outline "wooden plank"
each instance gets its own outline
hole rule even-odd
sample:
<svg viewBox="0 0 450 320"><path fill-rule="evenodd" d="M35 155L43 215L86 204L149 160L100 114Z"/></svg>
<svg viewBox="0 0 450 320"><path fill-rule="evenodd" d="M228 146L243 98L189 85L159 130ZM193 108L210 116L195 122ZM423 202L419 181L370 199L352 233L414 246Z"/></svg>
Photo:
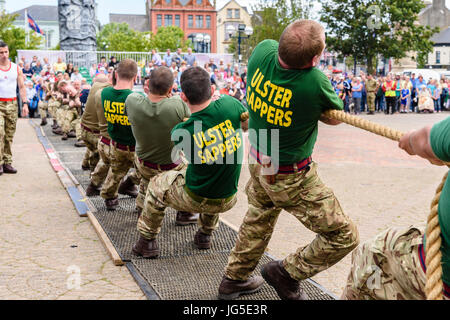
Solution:
<svg viewBox="0 0 450 320"><path fill-rule="evenodd" d="M115 248L106 234L98 221L94 215L90 212L88 212L87 215L94 228L108 253L113 261L114 265L119 266L125 265L124 264L124 263L117 252Z"/></svg>

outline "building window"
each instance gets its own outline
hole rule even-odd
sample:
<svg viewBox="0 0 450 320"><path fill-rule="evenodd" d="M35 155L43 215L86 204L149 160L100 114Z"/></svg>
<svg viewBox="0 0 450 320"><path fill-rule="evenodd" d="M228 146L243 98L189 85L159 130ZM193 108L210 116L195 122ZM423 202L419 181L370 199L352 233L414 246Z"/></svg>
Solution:
<svg viewBox="0 0 450 320"><path fill-rule="evenodd" d="M180 15L175 15L175 26L180 27Z"/></svg>
<svg viewBox="0 0 450 320"><path fill-rule="evenodd" d="M206 28L209 29L211 28L211 16L207 15L206 18Z"/></svg>
<svg viewBox="0 0 450 320"><path fill-rule="evenodd" d="M189 15L188 18L188 26L189 28L193 28L193 15Z"/></svg>
<svg viewBox="0 0 450 320"><path fill-rule="evenodd" d="M203 16L196 16L196 28L203 28Z"/></svg>
<svg viewBox="0 0 450 320"><path fill-rule="evenodd" d="M232 19L232 15L233 11L232 9L227 9L227 17L228 19Z"/></svg>
<svg viewBox="0 0 450 320"><path fill-rule="evenodd" d="M441 62L441 53L440 51L436 51L436 64L440 64Z"/></svg>
<svg viewBox="0 0 450 320"><path fill-rule="evenodd" d="M157 27L161 27L162 25L162 16L163 15L159 14L157 16Z"/></svg>
<svg viewBox="0 0 450 320"><path fill-rule="evenodd" d="M236 19L240 19L240 10L239 9L235 9L235 17Z"/></svg>
<svg viewBox="0 0 450 320"><path fill-rule="evenodd" d="M165 26L172 26L173 22L172 24L173 21L171 20L173 19L172 15L165 15Z"/></svg>

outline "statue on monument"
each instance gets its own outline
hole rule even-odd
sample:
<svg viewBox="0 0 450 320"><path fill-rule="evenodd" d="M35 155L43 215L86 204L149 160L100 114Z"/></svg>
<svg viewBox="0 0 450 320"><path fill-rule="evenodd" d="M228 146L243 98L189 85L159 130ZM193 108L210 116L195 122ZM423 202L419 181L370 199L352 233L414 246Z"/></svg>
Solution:
<svg viewBox="0 0 450 320"><path fill-rule="evenodd" d="M59 21L60 33L60 44L61 50L94 51L97 49L96 40L96 27L95 4L95 0L58 0Z"/></svg>

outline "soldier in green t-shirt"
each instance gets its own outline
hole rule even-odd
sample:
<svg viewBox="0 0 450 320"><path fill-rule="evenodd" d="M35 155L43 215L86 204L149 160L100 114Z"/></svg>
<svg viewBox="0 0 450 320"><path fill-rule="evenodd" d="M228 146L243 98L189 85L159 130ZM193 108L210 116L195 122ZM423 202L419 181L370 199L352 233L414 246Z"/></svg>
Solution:
<svg viewBox="0 0 450 320"><path fill-rule="evenodd" d="M426 240L423 226L403 228L391 228L379 234L374 238L362 244L352 255L352 266L342 298L350 300L365 300L369 299L384 300L425 300L426 268L425 254ZM450 162L450 116L447 119L431 127L427 127L405 134L399 142L399 147L411 155L417 155L428 160L433 164L443 165L442 161ZM450 178L447 178L440 197L438 209L438 217L441 230L442 276L444 286L443 299L450 299Z"/></svg>
<svg viewBox="0 0 450 320"><path fill-rule="evenodd" d="M171 96L171 92L174 82L173 72L168 68L163 66L154 70L151 74L147 85L149 91L147 96L137 93L130 94L125 103L128 116L134 136L136 140L136 154L135 165L140 178L139 194L136 200L136 207L139 213L142 211L149 181L153 177L163 172L171 170L181 170L185 168L184 162L179 157L174 163L172 160L172 152L174 145L171 139L171 130L178 124L189 118L191 113L187 105L177 96ZM180 211L177 214L176 225L182 225L195 224L198 218L198 214Z"/></svg>
<svg viewBox="0 0 450 320"><path fill-rule="evenodd" d="M116 76L116 83L114 87L110 87L104 88L101 92L101 98L106 120L108 124L108 132L111 139L110 146L110 163L111 169L108 173L100 194L105 200L105 204L108 210L115 210L118 205L118 193L129 195L133 197L137 197L137 190L136 185L139 185L139 178L134 170L121 185L122 179L126 176L129 170L134 168L135 146L135 141L125 107L125 102L127 98L132 92L137 75L137 66L136 62L130 59L124 59L118 65L117 70L114 71Z"/></svg>
<svg viewBox="0 0 450 320"><path fill-rule="evenodd" d="M164 216L164 209L169 206L179 211L194 212L199 212L199 228L194 238L194 244L200 249L209 249L211 245L211 235L217 226L220 213L230 210L235 204L237 200L236 196L244 149L244 140L241 124L243 118L247 113L246 108L237 100L229 96L225 96L212 102L213 90L208 72L199 67L192 67L183 72L181 78L182 100L186 102L192 113L190 118L186 121L176 125L172 131L172 139L176 145L175 149L182 150L189 165L181 171L173 170L162 173L150 180L141 217L138 222L138 229L141 235L138 241L133 248L133 252L145 258L156 258L159 254L159 247L156 238L160 231ZM257 291L264 282L261 277L254 277L241 284L241 289L249 293ZM176 162L177 154L173 152L173 162Z"/></svg>
<svg viewBox="0 0 450 320"><path fill-rule="evenodd" d="M358 245L359 237L356 226L344 212L332 191L322 183L317 173L317 166L311 157L317 137L319 120L331 125L336 125L340 122L321 116L328 109L343 110L343 102L337 95L326 75L316 67L325 47L325 35L323 27L317 22L309 20L297 20L285 29L279 41L265 40L256 46L249 61L246 99L250 114L249 131L250 150L249 165L251 177L246 188L249 206L238 235L236 244L231 253L219 291L219 299L233 299L242 294L238 282L247 280L256 267L268 244L280 213L284 209L293 215L308 228L318 234L310 244L301 247L282 261L274 261L263 266L262 274L266 281L275 288L281 299L308 299L298 283L330 267L342 259Z"/></svg>

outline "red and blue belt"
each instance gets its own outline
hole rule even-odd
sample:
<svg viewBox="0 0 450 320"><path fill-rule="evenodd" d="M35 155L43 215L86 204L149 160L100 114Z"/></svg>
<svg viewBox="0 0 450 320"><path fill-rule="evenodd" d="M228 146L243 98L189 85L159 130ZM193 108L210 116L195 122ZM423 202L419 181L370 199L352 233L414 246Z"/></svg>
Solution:
<svg viewBox="0 0 450 320"><path fill-rule="evenodd" d="M422 269L426 275L426 268L425 257L424 248L423 244L420 244L418 248L418 250L419 258ZM445 297L450 298L450 286L445 283L443 283L444 291L443 293Z"/></svg>
<svg viewBox="0 0 450 320"><path fill-rule="evenodd" d="M100 140L100 141L106 145L110 146L111 140L107 138L102 136Z"/></svg>
<svg viewBox="0 0 450 320"><path fill-rule="evenodd" d="M85 130L94 134L99 134L100 132L101 131L95 130L93 130L89 128L85 125L81 123L81 127Z"/></svg>
<svg viewBox="0 0 450 320"><path fill-rule="evenodd" d="M135 150L135 146L130 146L121 144L115 141L111 140L112 145L116 147L118 149L123 151L127 151L134 152Z"/></svg>
<svg viewBox="0 0 450 320"><path fill-rule="evenodd" d="M309 167L309 166L312 162L312 157L309 157L299 162L293 164L280 166L278 168L278 174L291 174L299 172ZM256 159L259 164L264 165L261 159L264 155L260 153L252 146L250 149L250 154L252 157Z"/></svg>
<svg viewBox="0 0 450 320"><path fill-rule="evenodd" d="M152 169L157 170L168 171L173 169L179 166L181 162L164 165L156 164L148 162L138 158L139 162L145 166Z"/></svg>

